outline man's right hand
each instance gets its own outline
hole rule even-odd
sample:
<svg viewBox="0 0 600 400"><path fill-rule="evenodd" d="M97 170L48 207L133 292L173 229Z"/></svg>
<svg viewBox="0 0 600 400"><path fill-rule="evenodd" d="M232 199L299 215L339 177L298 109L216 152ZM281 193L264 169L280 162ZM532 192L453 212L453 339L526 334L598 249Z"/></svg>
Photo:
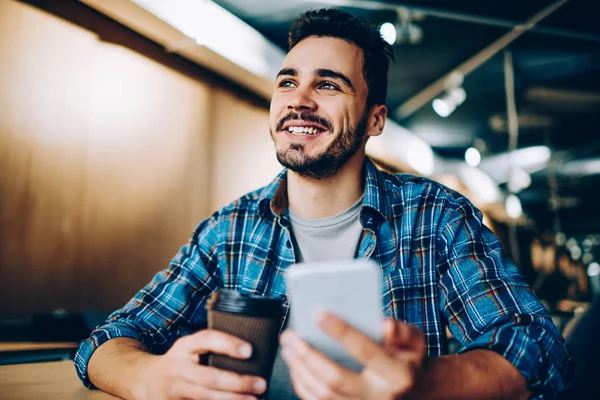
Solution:
<svg viewBox="0 0 600 400"><path fill-rule="evenodd" d="M216 353L239 359L245 359L250 357L252 350L251 344L226 333L214 330L203 330L194 334L180 338L175 343L168 352L160 356L155 356L141 378L138 393L143 400L163 399L244 400L257 399L256 395L264 393L266 389L266 381L260 377L243 375L199 364L200 355L208 353Z"/></svg>

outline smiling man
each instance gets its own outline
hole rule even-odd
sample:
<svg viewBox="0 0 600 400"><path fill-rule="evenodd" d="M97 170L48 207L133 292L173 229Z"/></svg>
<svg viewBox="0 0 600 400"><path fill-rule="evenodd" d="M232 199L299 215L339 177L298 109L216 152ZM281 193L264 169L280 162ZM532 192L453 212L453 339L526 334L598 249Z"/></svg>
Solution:
<svg viewBox="0 0 600 400"><path fill-rule="evenodd" d="M222 286L248 293L286 298L283 274L292 263L369 257L381 267L384 312L388 318L382 327L384 343L376 343L334 316L323 316L318 325L365 365L360 374L343 368L310 347L291 330L283 331L281 358L288 365L292 388L285 389L287 374L283 362L277 362L270 392L271 400L294 398L386 400L405 398L552 398L566 389L571 364L565 344L550 317L512 263L505 258L497 238L483 225L481 213L464 197L428 179L407 175L392 175L379 171L365 155L366 140L382 133L387 113L385 104L388 66L392 51L375 28L337 9L306 12L294 23L289 36L290 50L278 75L270 111L270 129L279 162L286 167L271 184L241 198L202 222L171 264L81 344L74 363L84 384L127 398L152 399L256 399L266 390L266 382L260 378L240 375L199 364L199 355L213 352L239 358L250 357L250 344L223 333L207 329L206 300ZM458 355L447 355L447 327L462 346Z"/></svg>

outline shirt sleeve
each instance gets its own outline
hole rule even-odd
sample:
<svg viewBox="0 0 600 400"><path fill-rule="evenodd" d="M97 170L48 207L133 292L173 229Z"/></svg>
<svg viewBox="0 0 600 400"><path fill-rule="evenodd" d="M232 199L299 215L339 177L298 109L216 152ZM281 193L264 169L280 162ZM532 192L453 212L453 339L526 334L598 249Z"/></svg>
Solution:
<svg viewBox="0 0 600 400"><path fill-rule="evenodd" d="M482 213L465 199L454 212L449 214L438 244L438 254L443 313L447 319L451 333L461 344L460 353L476 349L489 349L503 356L517 368L526 379L533 398L553 398L567 389L573 365L564 340L553 323L548 312L526 283L518 268L504 256L499 240L482 222Z"/></svg>
<svg viewBox="0 0 600 400"><path fill-rule="evenodd" d="M147 346L152 353L159 354L166 352L178 337L206 327L206 301L212 293L222 286L222 280L218 273L216 249L217 245L216 214L213 218L203 221L196 229L189 243L181 248L167 269L161 271L122 308L112 313L104 324L96 328L87 339L81 342L74 358L75 367L79 377L87 388L93 388L88 376L88 363L94 351L105 342L113 338L126 337L135 339Z"/></svg>

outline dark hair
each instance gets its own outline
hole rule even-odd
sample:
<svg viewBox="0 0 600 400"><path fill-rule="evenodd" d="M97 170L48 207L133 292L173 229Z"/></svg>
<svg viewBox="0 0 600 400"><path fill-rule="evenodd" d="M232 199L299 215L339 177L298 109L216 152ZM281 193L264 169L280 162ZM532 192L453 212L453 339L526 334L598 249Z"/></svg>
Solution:
<svg viewBox="0 0 600 400"><path fill-rule="evenodd" d="M368 93L366 105L368 110L374 104L385 104L387 93L387 89L389 61L394 59L392 46L383 40L377 27L369 24L363 19L337 9L321 9L304 12L295 22L289 32L288 41L290 50L301 41L310 36L340 38L352 43L362 49L364 56L363 73L368 89Z"/></svg>

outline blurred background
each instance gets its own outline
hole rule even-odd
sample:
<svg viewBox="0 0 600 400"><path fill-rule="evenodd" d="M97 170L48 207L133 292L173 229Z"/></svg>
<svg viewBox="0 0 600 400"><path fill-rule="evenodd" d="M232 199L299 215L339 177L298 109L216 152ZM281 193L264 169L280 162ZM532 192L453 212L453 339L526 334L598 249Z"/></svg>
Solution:
<svg viewBox="0 0 600 400"><path fill-rule="evenodd" d="M592 0L532 0L519 2L330 0L326 1L234 0L80 0L32 1L0 0L0 340L78 341L109 312L121 306L159 270L166 266L200 221L239 196L268 183L280 169L268 132L268 108L276 74L286 53L287 32L292 21L305 9L335 6L370 20L394 47L396 62L391 65L388 98L389 116L383 136L370 140L367 151L382 169L428 176L466 195L483 210L489 225L564 331L575 316L584 312L600 289L600 120L600 28L591 11Z"/></svg>

